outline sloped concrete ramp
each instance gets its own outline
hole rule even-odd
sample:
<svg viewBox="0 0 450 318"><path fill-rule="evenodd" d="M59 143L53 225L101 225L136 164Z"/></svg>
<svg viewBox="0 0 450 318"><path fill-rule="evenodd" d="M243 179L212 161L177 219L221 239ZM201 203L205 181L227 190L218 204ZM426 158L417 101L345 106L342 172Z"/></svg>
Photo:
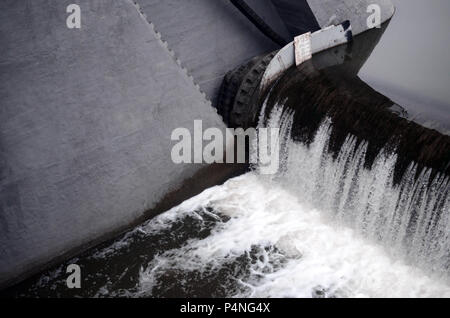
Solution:
<svg viewBox="0 0 450 318"><path fill-rule="evenodd" d="M127 226L153 207L169 192L177 188L201 168L197 165L174 165L171 160L171 133L177 126L192 129L194 119L202 119L204 128L213 127L224 128L222 120L196 87L193 81L178 64L162 41L131 1L89 0L76 1L81 6L82 29L68 29L66 25L66 8L70 1L25 1L7 0L0 3L0 205L0 285L14 280L44 265L50 260L108 236Z"/></svg>
<svg viewBox="0 0 450 318"><path fill-rule="evenodd" d="M228 71L258 55L279 49L278 45L267 38L231 4L230 0L189 0L185 1L175 0L138 0L140 7L150 23L154 24L157 31L161 33L163 39L173 51L174 55L193 77L208 99L215 105L218 93L223 77ZM259 0L249 2L254 10L267 20L264 20L275 29L288 38L289 35L282 21L270 0Z"/></svg>

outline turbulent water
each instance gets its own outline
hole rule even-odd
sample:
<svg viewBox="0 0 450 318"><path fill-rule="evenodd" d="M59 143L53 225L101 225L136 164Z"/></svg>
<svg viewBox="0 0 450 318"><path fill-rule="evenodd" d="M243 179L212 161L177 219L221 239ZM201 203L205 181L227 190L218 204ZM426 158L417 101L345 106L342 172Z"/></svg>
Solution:
<svg viewBox="0 0 450 318"><path fill-rule="evenodd" d="M439 175L430 180L431 170L417 171L417 166L412 162L399 185L393 184L393 175L396 158L395 154L381 151L370 170L364 167L367 143L349 135L338 156L334 158L328 151L328 145L333 128L332 122L326 118L309 145L293 141L290 135L293 114L279 106L273 109L268 119L261 118L264 126L281 127L281 160L279 173L271 176L259 175L257 170L227 181L224 185L211 188L130 232L110 246L98 249L86 257L70 261L81 264L84 273L89 272L79 296L115 297L327 297L450 297L449 178ZM60 295L58 290L66 290L64 266L44 276L24 294L29 295Z"/></svg>
<svg viewBox="0 0 450 318"><path fill-rule="evenodd" d="M191 241L181 248L168 251L158 256L140 274L139 286L132 295L151 295L167 288L166 273L179 272L178 288L190 289L190 279L182 280L183 276L190 277L198 271L197 278L208 278L212 273L228 268L223 274L233 276L232 280L222 279L229 296L273 297L312 297L316 296L337 297L435 297L450 296L450 287L444 282L427 275L419 269L390 256L382 247L361 237L357 232L347 227L339 226L330 221L326 214L303 203L298 197L274 181L264 180L253 172L228 182L223 186L210 189L199 196L190 200L148 225L147 230L153 231L160 226L166 226L183 215L180 211L206 211L210 208L230 218L227 222L219 222L208 238ZM232 268L236 261L239 268Z"/></svg>
<svg viewBox="0 0 450 318"><path fill-rule="evenodd" d="M336 159L327 151L333 124L326 119L317 132L314 141L308 146L293 141L288 134L293 116L277 106L272 112L267 126L282 127L283 141L282 171L274 177L261 176L254 172L232 180L222 186L211 189L185 203L161 218L180 217L179 211L209 210L229 218L227 222L220 222L208 237L200 240L193 240L181 248L166 252L154 259L148 267L140 273L139 292L150 296L155 289L164 288L166 273L172 271L187 273L199 272L199 278L227 267L234 269L225 274L234 277L225 288L229 296L272 297L450 297L449 272L450 249L449 188L449 177L438 175L430 180L431 171L425 168L416 179L417 165L412 163L399 185L394 185L393 178L396 156L381 151L370 170L364 168L367 144L349 135ZM229 264L239 263L238 271Z"/></svg>
<svg viewBox="0 0 450 318"><path fill-rule="evenodd" d="M391 153L381 150L370 170L364 168L368 143L348 134L336 159L328 151L332 125L331 121L326 119L316 133L315 139L309 147L292 141L290 137L285 145L283 174L277 177L279 183L340 224L354 229L364 237L385 246L392 255L404 258L430 271L448 275L450 266L450 237L449 180L447 176L438 174L432 177L432 170L427 168L417 171L417 164L411 162L399 185L394 185L394 171L397 158L395 153ZM277 114L282 112L282 107L276 107L269 121L269 126L291 126L291 121Z"/></svg>

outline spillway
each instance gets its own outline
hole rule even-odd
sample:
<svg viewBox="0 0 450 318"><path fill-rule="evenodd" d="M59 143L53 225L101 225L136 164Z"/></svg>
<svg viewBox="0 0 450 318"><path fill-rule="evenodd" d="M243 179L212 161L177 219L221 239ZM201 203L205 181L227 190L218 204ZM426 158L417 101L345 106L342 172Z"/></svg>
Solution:
<svg viewBox="0 0 450 318"><path fill-rule="evenodd" d="M356 137L349 134L335 159L329 149L330 138L333 132L332 122L328 117L321 123L309 144L293 140L290 132L292 128L292 112L282 113L286 110L281 103L267 119L265 126L281 125L288 133L282 135L282 170L274 176L263 176L254 171L230 180L223 185L211 188L129 232L117 240L86 253L12 290L17 296L62 297L75 296L94 297L450 297L449 264L449 248L448 177L441 175L430 180L430 170L421 171L419 178L415 179L416 166L412 164L399 186L393 183L396 156L380 152L371 170L364 167L364 160L367 153L367 142L357 143ZM70 263L79 263L86 275L81 290L67 290L65 268Z"/></svg>
<svg viewBox="0 0 450 318"><path fill-rule="evenodd" d="M366 30L367 6L371 1L339 1L330 7L327 1L273 1L144 0L112 3L81 1L88 28L77 34L65 29L58 4L47 9L30 2L23 11L18 2L2 4L2 27L22 31L8 34L2 40L9 45L0 59L1 78L10 77L0 89L2 107L0 199L0 284L6 286L47 269L1 292L0 296L31 297L450 297L450 139L443 101L429 103L429 113L420 115L423 105L403 105L405 93L400 89L392 91L393 83L383 86L369 58L389 25L355 36ZM260 165L212 165L208 167L172 163L165 139L177 126L191 126L195 118L202 118L206 126L225 130L225 124L244 123L259 129L278 129L278 173L264 176ZM239 121L230 108L243 98L233 95L252 71L254 86L282 43L303 32L313 31L346 21L350 11L355 41L314 55L312 59L289 69L256 98L240 105ZM67 289L67 265L79 264L83 278L81 289ZM394 11L390 1L380 0L383 22L390 18ZM29 14L46 18L24 23ZM259 153L250 151L249 158L258 157ZM244 11L246 3L254 12ZM193 28L179 32L187 24Z"/></svg>
<svg viewBox="0 0 450 318"><path fill-rule="evenodd" d="M333 100L345 99L353 112L367 109L379 119L390 115L397 123L406 120L405 127L414 131L418 124L407 119L406 111L359 80L357 74L385 29L363 35L352 44L316 56L309 63L289 71L273 85L261 101L257 125L261 128L280 128L280 169L276 175L260 175L257 164L252 171L209 189L130 231L119 238L89 251L9 290L10 294L18 296L49 297L369 297L450 297L449 178L439 151L435 157L406 157L397 150L399 143L381 145L362 130L346 130L351 124L339 125L340 112L333 112ZM65 267L72 263L79 264L85 276L82 290L67 290ZM446 140L447 136L424 127L420 127L431 138ZM351 89L336 79L343 76L352 83ZM305 79L314 84L307 87Z"/></svg>

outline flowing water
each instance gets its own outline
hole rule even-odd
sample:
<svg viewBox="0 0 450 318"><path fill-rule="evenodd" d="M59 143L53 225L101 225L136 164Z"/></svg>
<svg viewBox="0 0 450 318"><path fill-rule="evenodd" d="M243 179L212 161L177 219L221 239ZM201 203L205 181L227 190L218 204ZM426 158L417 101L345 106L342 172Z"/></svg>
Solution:
<svg viewBox="0 0 450 318"><path fill-rule="evenodd" d="M167 288L167 276L171 276L178 288L190 292L193 277L214 281L222 287L224 295L251 297L450 297L449 272L450 249L449 186L449 178L439 174L430 180L431 170L425 169L415 178L417 165L412 163L399 185L394 185L393 177L396 155L381 151L370 170L364 167L367 143L349 135L336 159L328 152L328 145L332 131L332 124L328 118L322 123L310 145L293 141L289 133L292 123L292 113L279 106L274 108L264 126L281 128L282 170L276 176L261 176L255 171L229 181L225 185L208 190L161 217L164 223L173 218L181 217L180 211L210 213L219 220L207 238L192 240L182 247L165 252L155 258L140 272L138 288L131 294L150 296L172 288ZM157 223L150 222L149 226L153 230ZM222 275L213 274L224 270Z"/></svg>
<svg viewBox="0 0 450 318"><path fill-rule="evenodd" d="M307 142L292 135L294 122L294 107L285 107L286 98L280 98L271 109L262 108L259 126L280 128L280 169L276 175L260 175L258 166L244 175L231 179L223 185L211 188L125 234L113 242L109 242L9 290L14 296L49 297L333 297L450 297L450 181L448 175L440 174L411 161L399 181L394 182L397 154L391 149L380 149L369 168L366 163L370 145L368 141L349 134L338 151L330 151L330 144L336 123L326 116ZM376 51L359 75L370 84L395 100L395 95L376 86L379 78L384 79L386 72L380 74L376 72L385 62L384 49ZM348 62L349 48L342 47L346 57L342 68L347 73L360 68L367 57L359 58L357 52L358 44L370 54L376 41L370 37L367 46L362 39L353 44L354 67ZM69 291L66 286L66 266L75 263L81 265L82 289ZM441 132L447 132L448 117L442 116L439 107L420 105L419 113L426 107L426 122L440 121ZM423 90L444 100L448 91L431 92L432 88L445 80L446 73L432 72L437 79ZM391 40L384 46L396 52ZM413 116L417 122L416 110L406 107ZM315 61L316 67L326 60L319 57ZM407 20L400 15L393 25ZM385 67L391 68L397 64L393 62ZM398 6L400 14L405 7ZM413 77L404 72L404 78Z"/></svg>
<svg viewBox="0 0 450 318"><path fill-rule="evenodd" d="M381 151L370 170L363 166L367 143L349 135L336 158L328 152L328 144L334 126L328 118L324 120L310 144L293 141L290 135L292 112L277 104L266 120L262 115L261 122L266 126L281 127L281 169L276 175L266 176L257 173L258 169L228 181L224 185L211 188L126 234L111 245L102 247L69 262L82 264L83 288L69 296L110 297L341 297L450 297L449 177L437 174L431 181L429 169L418 172L415 164L411 163L400 184L394 186L393 177L396 155ZM65 286L65 265L44 275L18 295L35 296L68 296Z"/></svg>

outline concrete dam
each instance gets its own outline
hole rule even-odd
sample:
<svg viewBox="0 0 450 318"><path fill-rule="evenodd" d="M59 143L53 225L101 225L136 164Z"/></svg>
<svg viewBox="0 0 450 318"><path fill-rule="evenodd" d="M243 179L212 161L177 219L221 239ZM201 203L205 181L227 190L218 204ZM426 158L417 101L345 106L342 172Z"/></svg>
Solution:
<svg viewBox="0 0 450 318"><path fill-rule="evenodd" d="M320 209L337 215L342 223L359 220L350 226L382 246L394 245L403 253L388 254L417 264L421 270L447 279L449 266L448 212L450 163L450 138L446 130L447 120L432 125L395 101L397 96L364 79L364 66L369 64L396 11L390 0L249 0L241 1L219 0L79 0L81 28L69 28L67 22L72 1L40 0L7 1L0 3L0 286L8 296L54 297L81 296L158 297L297 296L349 296L341 290L321 287L314 282L293 294L272 294L252 273L258 260L263 255L273 270L289 273L290 261L306 255L289 246L284 236L274 238L276 244L257 245L245 231L253 227L243 221L234 229L232 218L253 218L253 214L233 214L222 200L232 203L235 197L253 207L253 188L268 194L275 190L249 172L249 163L175 164L171 157L173 130L184 126L194 135L194 121L202 120L202 129L214 128L225 132L228 127L280 127L285 134L281 143L281 172L276 186L292 185ZM354 40L339 46L325 33L328 47L297 67L286 68L264 91L259 90L264 73L297 36L310 32L313 36L341 26ZM82 292L65 289L65 265L77 262L87 274ZM370 4L379 7L381 28L369 26ZM238 255L230 261L227 242L239 236ZM214 238L215 255L201 242ZM271 224L254 221L260 234ZM264 210L258 219L272 220L272 212ZM230 273L235 273L247 287L237 286ZM325 235L336 242L343 238L332 231ZM315 219L302 219L300 224L316 225ZM445 295L449 289L440 285L434 289ZM308 170L308 160L316 160L313 172ZM371 250L367 247L351 245L355 251ZM279 233L290 231L283 222ZM398 266L377 254L394 269ZM219 254L217 264L207 263ZM218 229L224 229L223 237L217 237ZM405 274L404 283L415 280ZM293 198L283 193L280 200ZM306 284L304 276L297 278Z"/></svg>

